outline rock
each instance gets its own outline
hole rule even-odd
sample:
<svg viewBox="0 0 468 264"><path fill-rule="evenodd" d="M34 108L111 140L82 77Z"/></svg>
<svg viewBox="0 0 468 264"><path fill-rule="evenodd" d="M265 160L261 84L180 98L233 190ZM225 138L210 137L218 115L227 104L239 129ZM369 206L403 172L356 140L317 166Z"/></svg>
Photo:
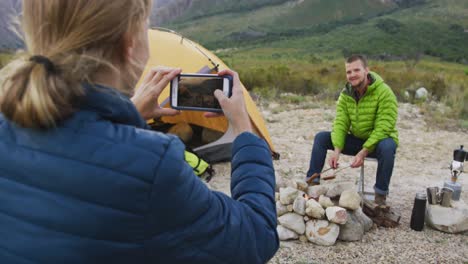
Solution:
<svg viewBox="0 0 468 264"><path fill-rule="evenodd" d="M280 201L283 205L287 205L292 204L297 196L298 192L298 190L294 188L290 187L285 187L287 188L280 188Z"/></svg>
<svg viewBox="0 0 468 264"><path fill-rule="evenodd" d="M290 187L297 190L298 188L296 180L292 179L288 180L286 182L286 187Z"/></svg>
<svg viewBox="0 0 468 264"><path fill-rule="evenodd" d="M284 188L288 187L286 186L286 182L282 177L278 177L276 178L276 182L275 191L278 192L279 192L280 188Z"/></svg>
<svg viewBox="0 0 468 264"><path fill-rule="evenodd" d="M322 194L319 198L319 202L322 207L325 208L325 209L329 207L334 206L334 204L329 197L327 197L323 195Z"/></svg>
<svg viewBox="0 0 468 264"><path fill-rule="evenodd" d="M224 133L214 130L207 128L203 128L201 137L204 144L210 143L215 141L222 137L224 134Z"/></svg>
<svg viewBox="0 0 468 264"><path fill-rule="evenodd" d="M302 216L294 213L288 213L278 218L279 223L283 226L295 232L300 235L305 233L305 224Z"/></svg>
<svg viewBox="0 0 468 264"><path fill-rule="evenodd" d="M304 192L300 190L298 190L298 196L303 197L305 196L305 192Z"/></svg>
<svg viewBox="0 0 468 264"><path fill-rule="evenodd" d="M288 212L293 212L293 208L294 209L292 204L288 205L287 204L287 208Z"/></svg>
<svg viewBox="0 0 468 264"><path fill-rule="evenodd" d="M372 228L373 222L368 216L363 213L361 208L353 211L348 211L348 220L345 225L340 226L340 234L338 237L339 240L346 241L359 241L363 239L364 233L368 231Z"/></svg>
<svg viewBox="0 0 468 264"><path fill-rule="evenodd" d="M313 199L309 199L306 203L306 215L307 215L316 219L321 219L324 217L325 213L325 211L318 202Z"/></svg>
<svg viewBox="0 0 468 264"><path fill-rule="evenodd" d="M338 237L340 228L337 224L331 223L325 220L311 220L306 223L306 236L310 242L319 245L326 246L330 246L334 245Z"/></svg>
<svg viewBox="0 0 468 264"><path fill-rule="evenodd" d="M350 182L339 182L341 183L334 184L330 186L326 194L326 196L332 198L337 197L341 195L343 191L348 190L354 190L355 188L355 187L354 183Z"/></svg>
<svg viewBox="0 0 468 264"><path fill-rule="evenodd" d="M403 98L404 98L407 103L411 98L409 91L406 90L403 94Z"/></svg>
<svg viewBox="0 0 468 264"><path fill-rule="evenodd" d="M360 207L361 199L360 195L355 191L353 190L346 190L342 192L342 193L339 200L339 206L352 210L355 210L359 208Z"/></svg>
<svg viewBox="0 0 468 264"><path fill-rule="evenodd" d="M373 222L367 215L363 213L362 208L359 208L356 210L348 212L348 214L353 214L357 219L364 227L364 231L366 232L370 230L373 226L374 223Z"/></svg>
<svg viewBox="0 0 468 264"><path fill-rule="evenodd" d="M331 222L342 225L346 223L348 218L348 213L347 215L346 209L340 207L332 206L333 207L328 207L326 210L326 215L328 220Z"/></svg>
<svg viewBox="0 0 468 264"><path fill-rule="evenodd" d="M293 207L293 211L298 214L303 216L305 215L306 201L302 196L297 196L295 200L294 199Z"/></svg>
<svg viewBox="0 0 468 264"><path fill-rule="evenodd" d="M193 134L193 130L191 126L187 123L183 122L176 124L169 129L167 133L176 135L185 143L189 143L192 138Z"/></svg>
<svg viewBox="0 0 468 264"><path fill-rule="evenodd" d="M418 89L417 89L415 93L415 99L418 100L425 100L427 99L429 94L426 88L422 87Z"/></svg>
<svg viewBox="0 0 468 264"><path fill-rule="evenodd" d="M459 233L463 232L468 231L468 205L464 201L460 199L459 201L451 201L452 207L443 207L439 205L430 205L429 203L426 212L426 223L430 226L438 230L448 233Z"/></svg>
<svg viewBox="0 0 468 264"><path fill-rule="evenodd" d="M287 213L288 213L288 209L287 206L283 205L280 201L277 201L276 204L277 215L278 217Z"/></svg>
<svg viewBox="0 0 468 264"><path fill-rule="evenodd" d="M340 226L340 232L338 238L339 240L346 241L360 241L364 235L365 231L364 225L360 222L354 211L350 211L349 215L348 216L348 220L344 225Z"/></svg>
<svg viewBox="0 0 468 264"><path fill-rule="evenodd" d="M279 193L279 192L275 192L275 201L279 201L279 196L280 198Z"/></svg>
<svg viewBox="0 0 468 264"><path fill-rule="evenodd" d="M303 216L305 217L303 218L305 222L306 222L310 220L310 218L306 215L307 216Z"/></svg>
<svg viewBox="0 0 468 264"><path fill-rule="evenodd" d="M294 239L298 239L299 237L299 235L293 231L286 228L280 225L278 225L277 228L278 236L281 241L284 241Z"/></svg>
<svg viewBox="0 0 468 264"><path fill-rule="evenodd" d="M308 183L302 180L296 180L296 185L298 190L305 192L307 192L309 185L308 187Z"/></svg>
<svg viewBox="0 0 468 264"><path fill-rule="evenodd" d="M323 195L327 193L328 189L328 187L321 185L317 185L315 186L309 186L307 190L307 195L310 197L317 198L321 196L319 195Z"/></svg>

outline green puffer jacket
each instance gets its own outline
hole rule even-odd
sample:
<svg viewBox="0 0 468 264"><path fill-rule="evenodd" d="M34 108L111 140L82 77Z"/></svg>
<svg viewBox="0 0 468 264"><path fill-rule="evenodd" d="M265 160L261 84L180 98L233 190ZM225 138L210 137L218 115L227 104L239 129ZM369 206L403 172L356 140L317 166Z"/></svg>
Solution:
<svg viewBox="0 0 468 264"><path fill-rule="evenodd" d="M333 145L341 150L344 148L346 135L350 133L361 139L366 140L363 146L370 152L373 152L378 142L386 138L393 138L398 146L398 132L396 129L396 123L398 112L398 106L396 97L390 88L377 73L370 72L371 85L369 85L367 90L357 103L355 98L353 89L349 82L340 94L337 104L337 111L331 134Z"/></svg>

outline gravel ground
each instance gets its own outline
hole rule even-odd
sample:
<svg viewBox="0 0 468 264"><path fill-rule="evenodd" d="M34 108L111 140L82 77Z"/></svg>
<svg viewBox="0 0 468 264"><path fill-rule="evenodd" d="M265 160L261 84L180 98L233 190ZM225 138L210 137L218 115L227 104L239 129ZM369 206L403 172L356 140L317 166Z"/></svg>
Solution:
<svg viewBox="0 0 468 264"><path fill-rule="evenodd" d="M468 145L468 133L461 131L443 131L429 128L417 108L408 104L401 104L399 110L399 119L397 124L400 135L400 145L397 151L397 156L388 199L390 206L401 214L400 226L394 229L373 227L360 242L337 242L334 246L324 247L298 241L281 242L280 248L269 263L440 263L468 263L468 234L450 234L439 232L426 226L422 232L417 232L410 229L409 224L415 194L430 186L442 186L444 180L449 178L450 174L448 167L453 157L453 150L463 144ZM281 159L274 162L277 178L292 179L302 179L307 172L314 135L319 131L330 130L335 113L332 107L324 107L309 109L296 109L291 105L287 106L272 103L262 111L276 150L281 154ZM216 175L210 183L211 188L229 194L230 174L230 164L215 165ZM366 187L372 187L374 183L376 164L370 162L366 167ZM339 173L336 180L357 179L359 174L358 169L346 169ZM463 173L459 181L463 185L462 199L468 202L468 173ZM351 161L351 157L342 157L341 162Z"/></svg>

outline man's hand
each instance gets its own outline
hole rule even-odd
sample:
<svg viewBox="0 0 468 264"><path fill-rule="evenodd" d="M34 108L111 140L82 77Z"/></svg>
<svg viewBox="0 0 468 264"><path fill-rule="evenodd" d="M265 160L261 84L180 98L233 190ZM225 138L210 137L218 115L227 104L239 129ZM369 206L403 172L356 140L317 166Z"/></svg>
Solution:
<svg viewBox="0 0 468 264"><path fill-rule="evenodd" d="M351 164L352 169L353 168L356 168L362 166L364 162L365 157L368 155L368 150L364 148L354 157L354 159Z"/></svg>
<svg viewBox="0 0 468 264"><path fill-rule="evenodd" d="M151 69L144 79L142 83L135 92L134 96L131 99L139 112L145 120L153 118L158 118L162 116L171 116L179 114L178 110L167 108L162 108L159 106L158 99L163 90L171 80L181 72L181 69L177 69L164 67L156 67Z"/></svg>
<svg viewBox="0 0 468 264"><path fill-rule="evenodd" d="M331 156L329 160L329 166L334 169L337 169L339 165L339 163L338 162L341 151L339 149L335 149L334 153Z"/></svg>

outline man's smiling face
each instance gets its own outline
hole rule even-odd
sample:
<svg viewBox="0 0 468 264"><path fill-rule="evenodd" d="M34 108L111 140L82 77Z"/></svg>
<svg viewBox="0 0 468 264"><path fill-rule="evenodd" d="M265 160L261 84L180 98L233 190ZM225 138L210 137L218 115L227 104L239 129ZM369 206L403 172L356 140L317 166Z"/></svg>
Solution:
<svg viewBox="0 0 468 264"><path fill-rule="evenodd" d="M365 82L367 82L367 76L369 72L369 69L363 65L363 64L360 60L356 60L356 61L349 63L345 63L347 81L353 86L351 87L362 87Z"/></svg>

